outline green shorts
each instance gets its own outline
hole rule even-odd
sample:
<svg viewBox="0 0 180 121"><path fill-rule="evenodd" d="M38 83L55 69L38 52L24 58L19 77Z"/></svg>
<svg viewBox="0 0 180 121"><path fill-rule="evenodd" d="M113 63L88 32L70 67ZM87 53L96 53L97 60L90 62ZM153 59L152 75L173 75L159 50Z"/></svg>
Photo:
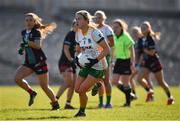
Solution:
<svg viewBox="0 0 180 121"><path fill-rule="evenodd" d="M104 70L98 70L91 68L82 68L79 72L79 76L86 78L88 75L94 76L93 77L102 79L103 78L105 74Z"/></svg>

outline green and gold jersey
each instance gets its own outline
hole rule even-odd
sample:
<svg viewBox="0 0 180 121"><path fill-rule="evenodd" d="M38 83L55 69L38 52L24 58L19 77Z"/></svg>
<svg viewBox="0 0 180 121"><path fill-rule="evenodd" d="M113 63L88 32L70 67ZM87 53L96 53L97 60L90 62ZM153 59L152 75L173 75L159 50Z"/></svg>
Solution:
<svg viewBox="0 0 180 121"><path fill-rule="evenodd" d="M80 30L76 32L76 41L79 45L81 48L81 52L86 54L93 58L97 58L103 50L103 49L98 43L102 42L100 41L105 41L105 40L102 33L101 34L100 30L90 27L89 27L88 31L84 36ZM105 57L102 59L97 63L93 66L91 67L94 69L99 70L103 70L107 68L107 62Z"/></svg>

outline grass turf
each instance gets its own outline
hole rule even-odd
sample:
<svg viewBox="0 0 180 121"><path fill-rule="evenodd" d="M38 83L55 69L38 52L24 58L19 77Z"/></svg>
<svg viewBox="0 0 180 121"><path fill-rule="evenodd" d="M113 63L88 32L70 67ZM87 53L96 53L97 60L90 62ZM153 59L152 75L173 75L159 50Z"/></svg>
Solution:
<svg viewBox="0 0 180 121"><path fill-rule="evenodd" d="M163 90L159 87L155 87L155 98L154 102L146 103L145 100L146 96L146 92L141 87L137 87L137 91L138 99L132 102L131 108L120 107L124 104L124 95L117 89L113 87L112 94L112 101L113 109L97 109L98 101L98 96L92 97L89 92L88 95L89 99L86 111L87 116L82 118L74 118L73 116L77 113L78 109L79 105L79 99L77 94L74 94L72 101L72 105L78 108L74 110L63 110L65 104L66 98L66 91L62 96L59 101L61 108L59 111L50 111L51 108L49 100L45 94L38 85L33 87L38 93L37 98L36 96L35 103L30 107L28 107L28 103L29 95L24 91L20 88L16 86L0 86L0 120L67 120L71 121L76 120L80 120L84 121L89 120L94 121L99 120L103 121L114 120L118 121L123 120L180 120L180 87L172 87L170 88L175 99L175 104L170 106L166 105L167 98ZM55 93L57 92L58 88L57 86L52 86ZM106 102L106 98L104 96L104 102Z"/></svg>

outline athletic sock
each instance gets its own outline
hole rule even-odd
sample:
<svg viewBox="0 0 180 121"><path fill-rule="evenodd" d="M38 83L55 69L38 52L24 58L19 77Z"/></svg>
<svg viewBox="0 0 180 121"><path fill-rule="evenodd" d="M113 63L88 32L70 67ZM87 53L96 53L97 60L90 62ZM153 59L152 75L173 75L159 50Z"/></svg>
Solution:
<svg viewBox="0 0 180 121"><path fill-rule="evenodd" d="M148 93L150 90L150 88L146 87L144 88Z"/></svg>
<svg viewBox="0 0 180 121"><path fill-rule="evenodd" d="M80 112L85 112L85 108L84 107L80 107L80 111L79 109Z"/></svg>
<svg viewBox="0 0 180 121"><path fill-rule="evenodd" d="M125 89L126 102L126 104L130 105L131 98L130 93L131 93L131 89L128 85L127 87L125 87L124 91Z"/></svg>
<svg viewBox="0 0 180 121"><path fill-rule="evenodd" d="M103 105L103 96L99 96L99 104L102 105Z"/></svg>
<svg viewBox="0 0 180 121"><path fill-rule="evenodd" d="M123 92L124 94L125 92L125 88L123 84L120 84L116 87Z"/></svg>
<svg viewBox="0 0 180 121"><path fill-rule="evenodd" d="M111 100L111 96L107 96L107 103L105 104L110 104Z"/></svg>
<svg viewBox="0 0 180 121"><path fill-rule="evenodd" d="M59 98L57 95L56 97L57 101Z"/></svg>
<svg viewBox="0 0 180 121"><path fill-rule="evenodd" d="M169 99L171 96L171 95L169 91L167 92L166 93Z"/></svg>

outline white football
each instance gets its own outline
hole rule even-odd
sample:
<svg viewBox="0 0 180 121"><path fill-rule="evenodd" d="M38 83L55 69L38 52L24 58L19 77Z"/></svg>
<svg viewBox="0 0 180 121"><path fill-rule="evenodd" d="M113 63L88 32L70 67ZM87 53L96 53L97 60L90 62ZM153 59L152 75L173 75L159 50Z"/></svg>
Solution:
<svg viewBox="0 0 180 121"><path fill-rule="evenodd" d="M89 59L90 57L90 56L86 54L82 53L81 53L76 57L78 57L78 61L81 66L84 67L85 67L85 63L89 63L88 57Z"/></svg>

